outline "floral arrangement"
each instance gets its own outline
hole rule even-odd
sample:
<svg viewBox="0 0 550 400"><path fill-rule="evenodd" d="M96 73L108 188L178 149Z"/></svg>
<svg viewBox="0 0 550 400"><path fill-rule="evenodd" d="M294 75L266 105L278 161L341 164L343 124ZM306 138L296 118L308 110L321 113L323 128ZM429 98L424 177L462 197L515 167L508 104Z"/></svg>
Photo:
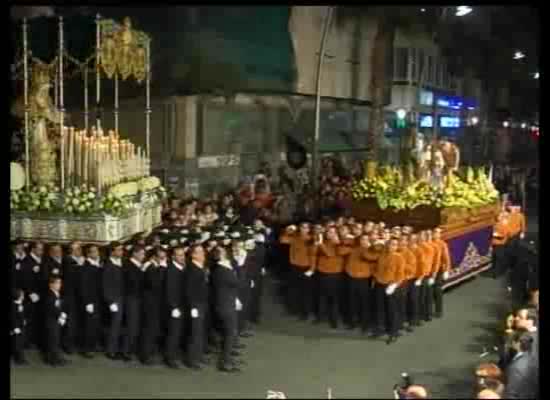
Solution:
<svg viewBox="0 0 550 400"><path fill-rule="evenodd" d="M104 196L99 204L99 210L106 214L116 216L120 216L128 211L131 207L131 201L129 201L127 197L117 196L111 193Z"/></svg>
<svg viewBox="0 0 550 400"><path fill-rule="evenodd" d="M32 212L44 211L49 212L56 210L58 206L56 201L59 197L59 188L54 185L50 185L46 186L36 186L27 191L23 189L10 191L10 208L15 211Z"/></svg>
<svg viewBox="0 0 550 400"><path fill-rule="evenodd" d="M136 195L139 189L138 183L134 182L128 182L124 183L121 183L114 186L110 189L108 193L118 198Z"/></svg>
<svg viewBox="0 0 550 400"><path fill-rule="evenodd" d="M97 210L96 201L97 196L95 187L88 187L84 186L71 188L67 189L64 194L63 205L64 210L69 213L80 214L90 214Z"/></svg>
<svg viewBox="0 0 550 400"><path fill-rule="evenodd" d="M139 191L143 192L147 192L151 191L160 187L161 185L160 179L154 176L143 178L137 182L139 190Z"/></svg>

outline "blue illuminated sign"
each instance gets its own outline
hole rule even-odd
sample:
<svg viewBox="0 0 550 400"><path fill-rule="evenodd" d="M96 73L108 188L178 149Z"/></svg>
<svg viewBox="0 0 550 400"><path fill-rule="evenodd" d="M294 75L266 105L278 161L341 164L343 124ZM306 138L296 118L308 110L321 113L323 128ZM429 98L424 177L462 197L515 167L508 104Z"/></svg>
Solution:
<svg viewBox="0 0 550 400"><path fill-rule="evenodd" d="M440 107L455 109L459 110L464 107L470 110L476 109L476 104L474 100L469 99L465 99L461 97L455 96L440 96L437 100L437 105Z"/></svg>

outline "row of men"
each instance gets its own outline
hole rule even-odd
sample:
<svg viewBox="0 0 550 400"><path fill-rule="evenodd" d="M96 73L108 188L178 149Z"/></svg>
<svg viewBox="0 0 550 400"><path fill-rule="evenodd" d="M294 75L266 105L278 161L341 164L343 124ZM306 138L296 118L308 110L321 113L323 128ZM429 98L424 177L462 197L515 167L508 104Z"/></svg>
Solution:
<svg viewBox="0 0 550 400"><path fill-rule="evenodd" d="M349 329L354 329L358 324L364 333L377 337L385 333L389 335L387 344L394 342L407 322L406 330L410 332L424 321L430 321L433 316L440 318L443 312L442 283L447 279L451 264L448 246L441 238L441 229L427 230L415 234L410 227L395 227L391 230L385 229L385 225L368 222L364 224L354 222L353 227L339 221L313 226L304 222L298 227L290 225L280 237L280 243L289 245L289 258L291 269L289 304L296 306L302 320L307 320L317 305L316 323L320 322L327 312L331 327L338 328L339 308L346 317ZM317 288L317 303L313 298Z"/></svg>
<svg viewBox="0 0 550 400"><path fill-rule="evenodd" d="M99 246L89 245L83 250L79 242L71 243L68 255L64 256L61 245L54 244L48 247L48 255L44 256L44 245L39 242L31 243L28 254L22 241L14 244L13 262L15 297L13 301L14 315L10 332L14 341L14 361L25 365L24 349L31 343L43 348L47 364L62 365L66 362L61 354L61 349L71 355L77 348L85 358L93 357L101 343L108 358L132 361L134 354L146 365L152 364L159 345L167 366L178 369L180 356L188 367L197 369L210 360L205 356L217 343L216 337L219 333L223 339L223 349L218 367L223 371L234 372L245 362L234 359L244 347L239 338L253 335L250 322L258 323L261 315L262 280L265 273L265 245L262 233L232 241L228 246L209 242L207 251L200 242L196 242L185 248L176 243L169 249L159 246L151 249L147 258L146 250L140 245L133 245L126 257L123 245L115 242L110 245L108 257L101 259Z"/></svg>

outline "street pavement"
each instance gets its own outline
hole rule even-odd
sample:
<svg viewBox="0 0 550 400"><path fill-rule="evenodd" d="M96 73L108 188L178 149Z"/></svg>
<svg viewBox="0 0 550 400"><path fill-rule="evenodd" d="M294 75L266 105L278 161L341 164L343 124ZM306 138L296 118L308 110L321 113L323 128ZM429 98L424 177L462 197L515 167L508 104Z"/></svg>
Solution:
<svg viewBox="0 0 550 400"><path fill-rule="evenodd" d="M264 300L264 322L256 330L256 336L247 340L246 359L248 364L242 373L235 375L220 374L213 365L200 373L185 369L173 371L161 366L145 367L135 363L130 365L107 360L102 356L89 361L73 355L73 363L67 368L52 368L44 365L35 352L28 355L32 363L29 367L11 367L11 393L14 398L265 398L268 390L282 391L290 398L327 398L327 389L332 388L332 398L392 398L392 387L400 381L400 372L408 372L416 382L427 385L433 398L466 398L471 396L472 374L475 365L491 356L481 359L480 354L495 343L495 335L506 311L506 295L503 281L480 276L445 293L445 317L426 324L389 347L383 340L369 340L357 332L350 332L343 329L333 331L326 326L315 326L310 323L297 321L286 314L278 300L276 279L269 279Z"/></svg>

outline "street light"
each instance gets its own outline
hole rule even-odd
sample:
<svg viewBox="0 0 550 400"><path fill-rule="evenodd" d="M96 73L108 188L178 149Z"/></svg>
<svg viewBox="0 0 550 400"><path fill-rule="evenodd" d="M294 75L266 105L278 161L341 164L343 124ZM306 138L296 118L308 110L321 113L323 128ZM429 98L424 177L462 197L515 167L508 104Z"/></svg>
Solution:
<svg viewBox="0 0 550 400"><path fill-rule="evenodd" d="M522 123L521 126L522 129L526 129L527 127L527 123Z"/></svg>
<svg viewBox="0 0 550 400"><path fill-rule="evenodd" d="M539 72L535 72L537 73L534 73L534 79L539 79Z"/></svg>
<svg viewBox="0 0 550 400"><path fill-rule="evenodd" d="M519 60L525 58L525 54L524 53L520 51L516 51L514 55L514 59L517 60Z"/></svg>
<svg viewBox="0 0 550 400"><path fill-rule="evenodd" d="M469 14L472 12L472 8L468 6L457 6L455 15L459 17L461 17Z"/></svg>
<svg viewBox="0 0 550 400"><path fill-rule="evenodd" d="M477 124L479 121L480 120L476 117L472 117L471 119L471 123L473 126L477 125Z"/></svg>
<svg viewBox="0 0 550 400"><path fill-rule="evenodd" d="M506 128L508 128L510 124L508 121L504 121L503 123L503 127Z"/></svg>
<svg viewBox="0 0 550 400"><path fill-rule="evenodd" d="M405 109L401 108L397 110L396 113L398 119L401 120L405 119L406 115L407 115L407 111Z"/></svg>

